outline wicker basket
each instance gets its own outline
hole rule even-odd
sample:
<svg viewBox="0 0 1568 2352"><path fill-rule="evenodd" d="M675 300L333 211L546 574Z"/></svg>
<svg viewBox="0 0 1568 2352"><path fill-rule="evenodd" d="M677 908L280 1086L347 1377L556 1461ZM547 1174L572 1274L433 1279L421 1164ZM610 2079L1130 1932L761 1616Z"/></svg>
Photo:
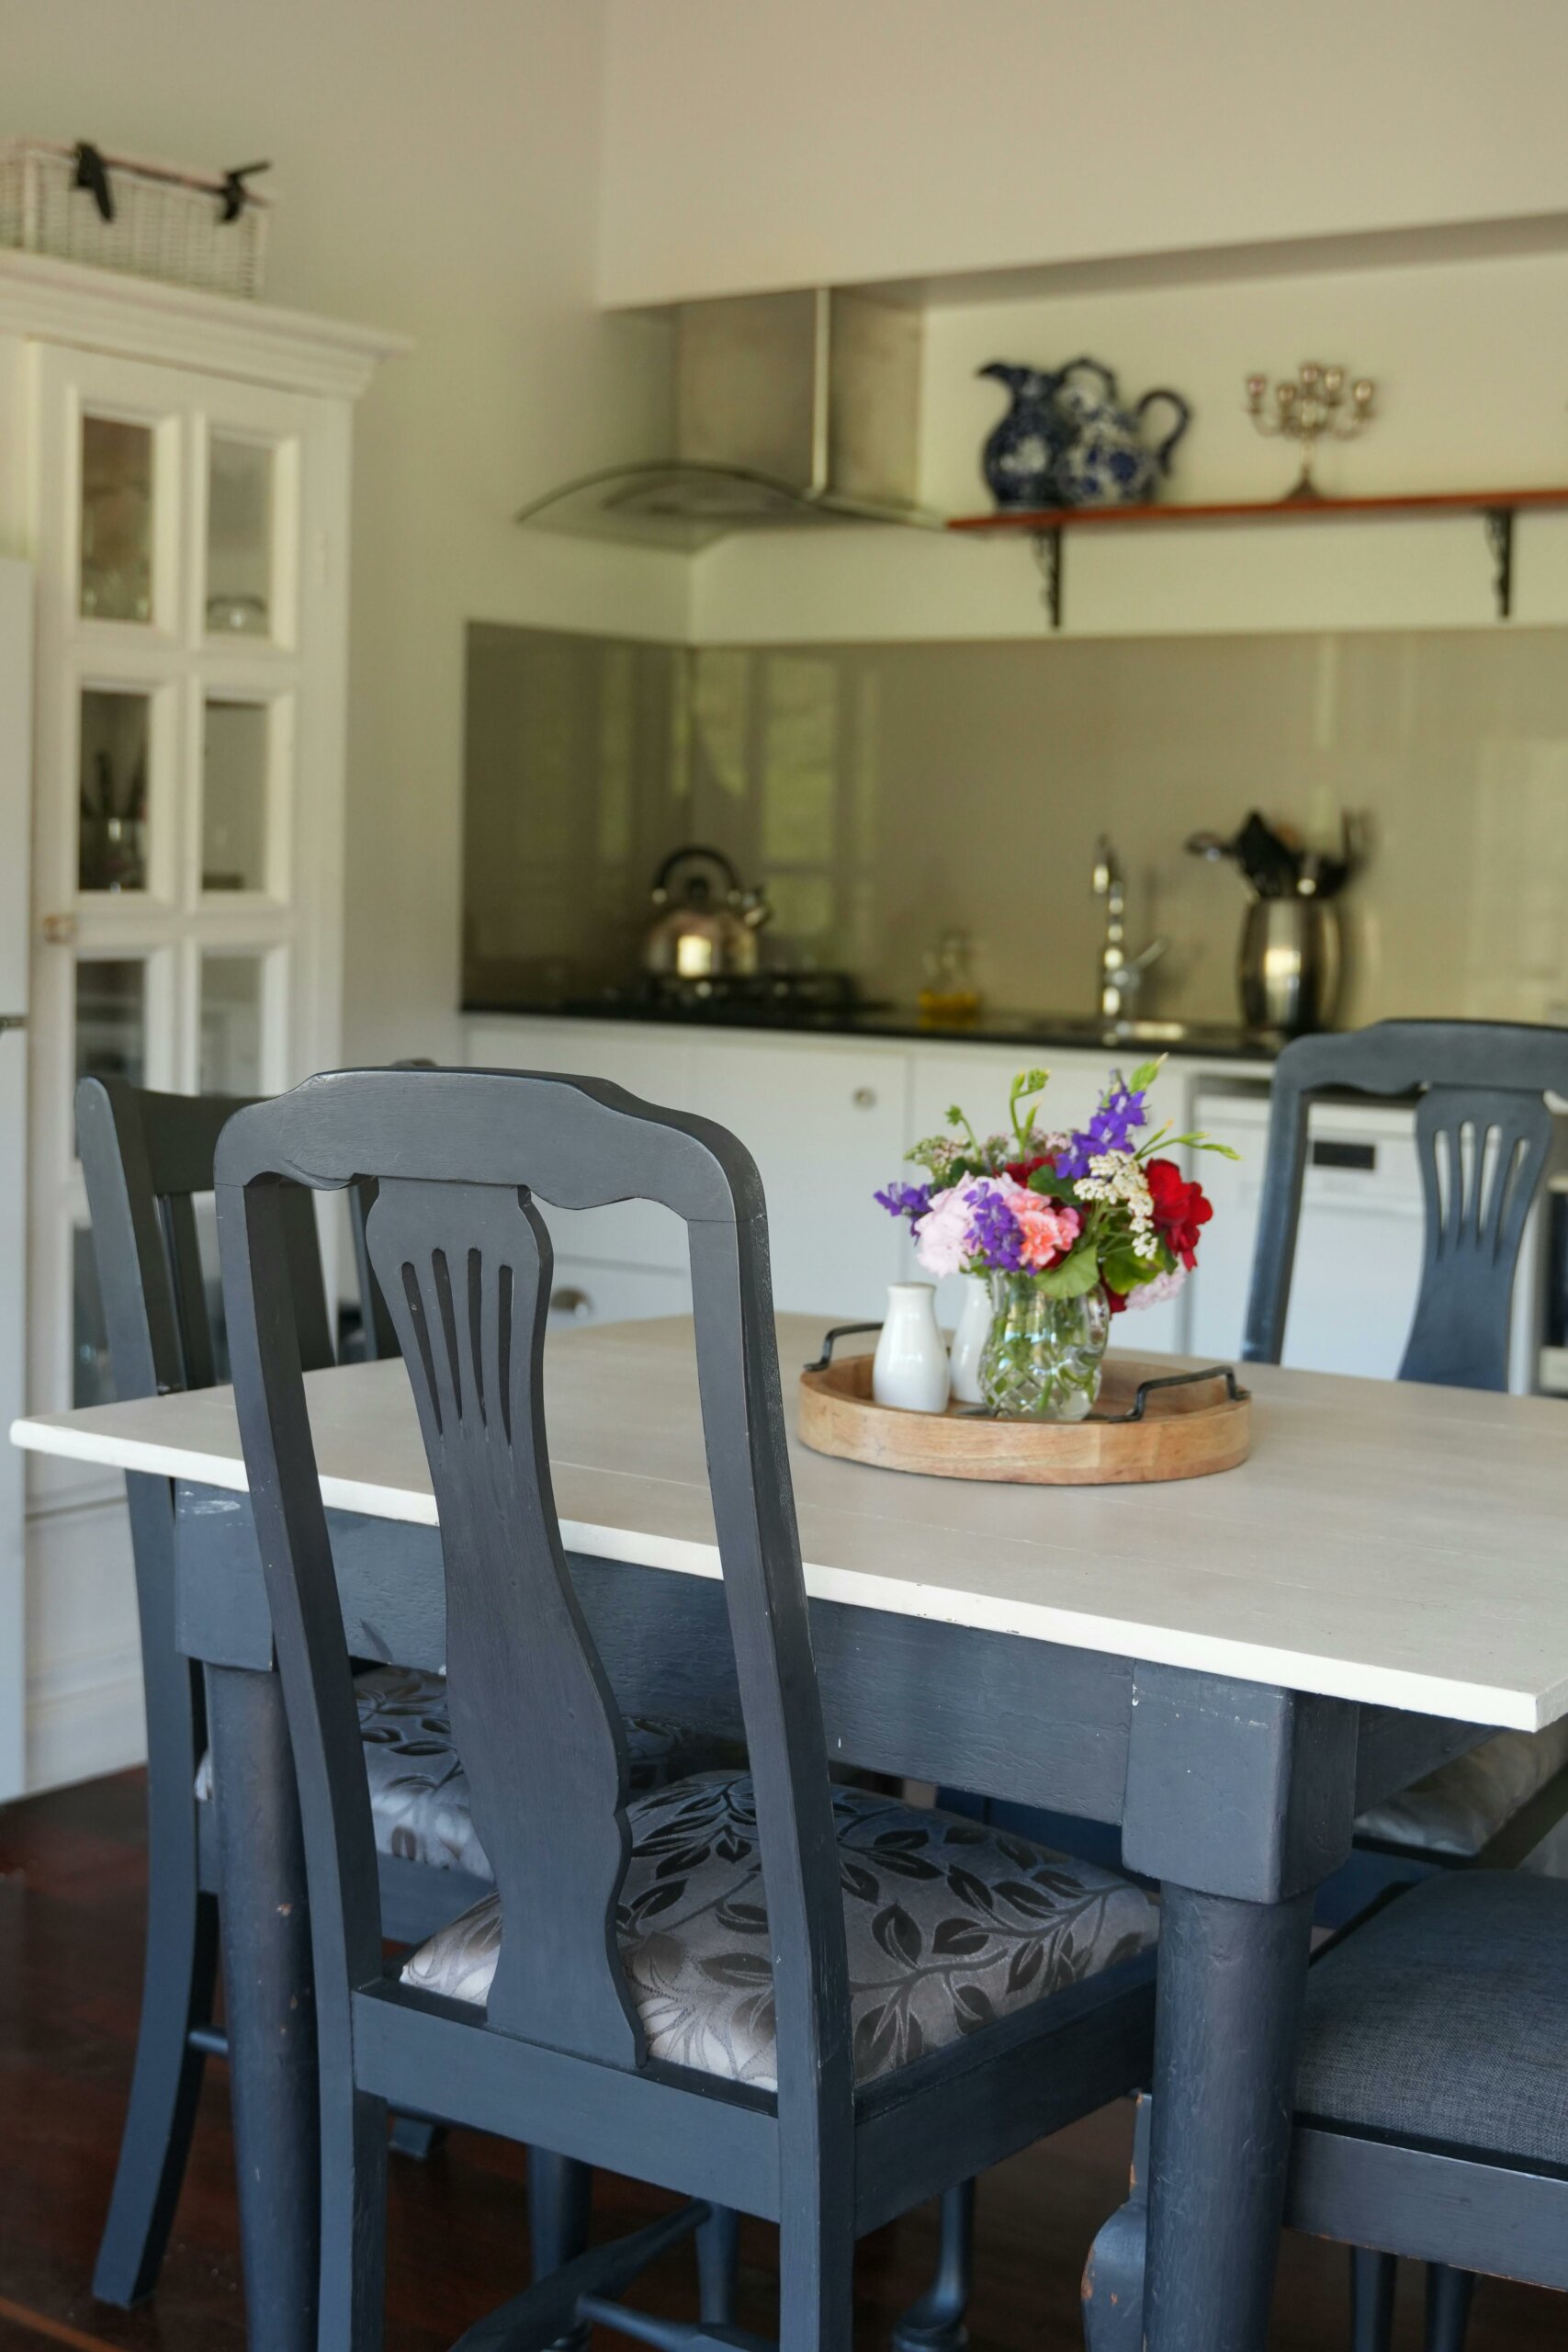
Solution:
<svg viewBox="0 0 1568 2352"><path fill-rule="evenodd" d="M228 184L221 175L192 174L169 165L112 155L100 157L114 217L106 219L91 185L78 185L80 149L49 142L19 139L0 149L0 244L254 300L262 290L269 209L268 198L245 190L237 217L223 219Z"/></svg>

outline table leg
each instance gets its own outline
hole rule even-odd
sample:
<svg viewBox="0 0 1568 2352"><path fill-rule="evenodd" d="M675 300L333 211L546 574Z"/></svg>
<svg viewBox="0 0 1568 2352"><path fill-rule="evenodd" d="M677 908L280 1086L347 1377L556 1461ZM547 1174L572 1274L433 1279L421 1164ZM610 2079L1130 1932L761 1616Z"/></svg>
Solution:
<svg viewBox="0 0 1568 2352"><path fill-rule="evenodd" d="M1250 1903L1166 1885L1163 1896L1144 2328L1148 2352L1261 2352L1266 2341L1289 2155L1296 2047L1306 1973L1313 1899L1310 1892L1276 1904Z"/></svg>
<svg viewBox="0 0 1568 2352"><path fill-rule="evenodd" d="M1314 1890L1350 1850L1359 1715L1344 1703L1159 1667L1136 1669L1122 1828L1127 1866L1160 1880L1163 1898L1146 2214L1135 2196L1095 2242L1086 2313L1091 2346L1142 2345L1149 2352L1264 2352L1283 2204L1296 2052L1309 1950Z"/></svg>
<svg viewBox="0 0 1568 2352"><path fill-rule="evenodd" d="M280 1683L276 1674L207 1668L209 1731L212 1753L220 1871L220 1913L249 2352L315 2352L320 2215L317 2041L302 1833Z"/></svg>

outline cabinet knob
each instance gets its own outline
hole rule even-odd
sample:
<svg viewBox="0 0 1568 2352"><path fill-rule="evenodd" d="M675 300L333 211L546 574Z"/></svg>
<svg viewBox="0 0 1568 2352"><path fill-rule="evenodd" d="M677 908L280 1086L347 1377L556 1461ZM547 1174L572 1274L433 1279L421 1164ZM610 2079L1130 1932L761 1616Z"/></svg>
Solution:
<svg viewBox="0 0 1568 2352"><path fill-rule="evenodd" d="M73 913L47 913L40 921L40 935L46 944L66 945L73 943L77 934L77 922Z"/></svg>
<svg viewBox="0 0 1568 2352"><path fill-rule="evenodd" d="M862 1110L867 1110L875 1107L877 1100L875 1090L870 1086L863 1085L854 1089L852 1097L852 1106Z"/></svg>
<svg viewBox="0 0 1568 2352"><path fill-rule="evenodd" d="M592 1297L583 1289L573 1285L563 1285L552 1290L549 1305L549 1314L570 1319L583 1320L591 1317L593 1311Z"/></svg>

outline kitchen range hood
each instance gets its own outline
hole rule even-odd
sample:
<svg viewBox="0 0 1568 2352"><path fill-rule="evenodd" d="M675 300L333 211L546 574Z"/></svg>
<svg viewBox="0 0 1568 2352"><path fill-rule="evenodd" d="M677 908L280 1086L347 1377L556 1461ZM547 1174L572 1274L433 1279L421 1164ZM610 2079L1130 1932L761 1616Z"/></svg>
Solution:
<svg viewBox="0 0 1568 2352"><path fill-rule="evenodd" d="M944 520L916 502L922 321L919 311L854 292L819 288L711 300L673 306L675 448L670 457L605 469L567 483L519 510L517 523L618 540L695 549L739 529L807 522L877 522L941 528Z"/></svg>

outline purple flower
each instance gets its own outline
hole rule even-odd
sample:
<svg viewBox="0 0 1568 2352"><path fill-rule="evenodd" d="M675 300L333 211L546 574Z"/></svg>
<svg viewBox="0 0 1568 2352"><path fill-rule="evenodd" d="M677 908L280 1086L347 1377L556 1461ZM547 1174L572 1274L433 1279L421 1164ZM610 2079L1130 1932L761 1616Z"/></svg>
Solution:
<svg viewBox="0 0 1568 2352"><path fill-rule="evenodd" d="M1134 1151L1134 1131L1146 1123L1144 1092L1132 1092L1119 1082L1109 1089L1085 1129L1075 1131L1055 1162L1055 1174L1071 1182L1089 1174L1091 1158L1109 1151Z"/></svg>
<svg viewBox="0 0 1568 2352"><path fill-rule="evenodd" d="M886 1189L874 1193L874 1200L891 1216L907 1217L913 1221L923 1216L931 1204L933 1187L930 1184L914 1185L894 1182Z"/></svg>
<svg viewBox="0 0 1568 2352"><path fill-rule="evenodd" d="M994 1187L976 1188L968 1237L971 1255L984 1260L994 1272L1017 1272L1024 1270L1023 1234L1005 1199Z"/></svg>

